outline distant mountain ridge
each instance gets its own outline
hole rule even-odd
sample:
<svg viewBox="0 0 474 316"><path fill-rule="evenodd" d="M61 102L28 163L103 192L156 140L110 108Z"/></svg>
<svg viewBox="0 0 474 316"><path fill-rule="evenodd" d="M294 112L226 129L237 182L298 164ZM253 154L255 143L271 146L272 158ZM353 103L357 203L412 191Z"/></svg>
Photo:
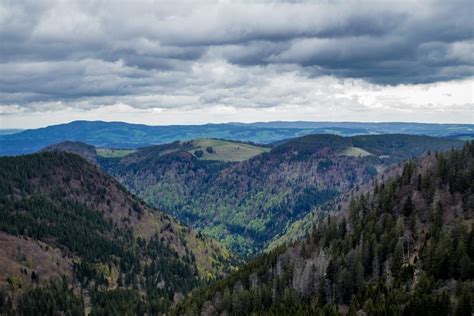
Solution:
<svg viewBox="0 0 474 316"><path fill-rule="evenodd" d="M136 148L156 144L169 143L178 140L182 141L200 138L217 138L244 141L265 144L310 134L334 134L344 136L350 136L366 134L377 134L398 133L446 137L460 135L464 137L474 137L474 124L435 124L413 123L379 123L335 122L289 122L231 123L196 125L183 125L153 126L120 122L86 121L73 121L73 122L36 129L32 129L9 135L0 135L0 156L32 153L46 146L64 141L79 141L100 147L117 148Z"/></svg>

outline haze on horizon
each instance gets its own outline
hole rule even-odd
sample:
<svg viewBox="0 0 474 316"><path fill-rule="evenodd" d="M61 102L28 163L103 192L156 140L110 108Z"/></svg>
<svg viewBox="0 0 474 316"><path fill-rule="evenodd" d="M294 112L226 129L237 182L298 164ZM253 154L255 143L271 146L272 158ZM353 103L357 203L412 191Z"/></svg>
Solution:
<svg viewBox="0 0 474 316"><path fill-rule="evenodd" d="M474 123L474 73L473 2L467 0L445 1L288 1L235 2L225 1L188 2L132 1L7 1L0 2L0 128L31 128L79 120L122 121L155 125L269 121L324 121Z"/></svg>

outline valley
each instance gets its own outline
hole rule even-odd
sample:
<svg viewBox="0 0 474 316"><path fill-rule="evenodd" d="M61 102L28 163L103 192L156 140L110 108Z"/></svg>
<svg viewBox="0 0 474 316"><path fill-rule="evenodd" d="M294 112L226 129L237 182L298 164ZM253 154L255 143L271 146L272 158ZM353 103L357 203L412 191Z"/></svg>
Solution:
<svg viewBox="0 0 474 316"><path fill-rule="evenodd" d="M0 316L474 316L474 1L465 0L447 1L299 0L255 1L65 0L0 0Z"/></svg>
<svg viewBox="0 0 474 316"><path fill-rule="evenodd" d="M309 135L268 147L264 147L243 143L210 139L203 139L146 147L120 158L112 158L96 155L94 159L101 168L112 175L128 189L148 203L172 215L206 235L219 240L240 255L251 256L266 248L273 239L284 234L291 225L319 207L319 212L323 213L331 210L324 206L346 192L373 179L386 168L407 159L431 150L443 150L462 145L460 141L421 136L403 135L381 135L346 137L331 135ZM68 147L69 143L64 143L49 148L71 151L84 155L87 145L76 144L76 151ZM196 152L203 153L196 157ZM333 202L332 207L338 207Z"/></svg>
<svg viewBox="0 0 474 316"><path fill-rule="evenodd" d="M29 314L45 308L59 312L69 311L78 314L154 314L189 315L242 312L273 315L328 313L332 314L395 308L390 302L400 299L410 309L417 310L411 301L426 302L434 312L461 307L472 272L472 254L467 246L452 246L463 259L451 274L442 275L432 243L447 243L443 234L458 234L466 245L472 242L472 160L472 144L453 139L401 134L350 136L314 134L263 145L232 140L199 138L131 149L100 147L76 141L68 141L50 145L34 154L0 158L0 283L0 310ZM443 280L453 280L461 290L437 296ZM383 295L390 288L393 296L377 298L381 303L370 301L370 295ZM434 278L438 284L416 289ZM408 285L415 289L404 295L402 289ZM435 214L438 208L444 209L442 218ZM437 234L431 233L436 221Z"/></svg>
<svg viewBox="0 0 474 316"><path fill-rule="evenodd" d="M270 315L336 315L340 314L397 315L468 315L471 311L474 258L473 248L474 238L473 220L474 210L473 180L474 172L474 144L470 143L464 146L462 150L453 150L447 153L432 153L404 164L400 174L373 185L371 190L349 200L347 206L316 224L313 231L300 240L287 246L282 245L269 253L259 257L226 278L207 288L198 290L173 310L172 315L196 314L217 315L221 314Z"/></svg>

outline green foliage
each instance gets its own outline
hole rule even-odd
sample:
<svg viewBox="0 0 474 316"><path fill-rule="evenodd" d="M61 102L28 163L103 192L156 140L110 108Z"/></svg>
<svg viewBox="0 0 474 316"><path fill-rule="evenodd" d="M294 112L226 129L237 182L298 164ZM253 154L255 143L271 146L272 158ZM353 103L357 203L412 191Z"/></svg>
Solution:
<svg viewBox="0 0 474 316"><path fill-rule="evenodd" d="M237 272L207 288L200 289L173 310L174 315L212 311L217 314L242 315L314 315L337 314L342 307L351 316L362 312L373 315L469 315L472 311L473 296L472 290L474 254L473 250L474 230L472 226L474 183L474 143L469 143L461 150L426 157L415 162L406 163L400 175L385 181L369 194L362 194L352 200L344 214L321 221L305 239L286 248L282 246L255 259Z"/></svg>
<svg viewBox="0 0 474 316"><path fill-rule="evenodd" d="M72 285L93 293L92 306L96 315L113 314L117 311L133 314L143 311L163 312L168 308L175 294L188 292L203 282L197 271L195 260L189 249L184 248L185 254L179 256L162 237L157 235L145 239L137 237L130 222L139 220L145 211L141 202L134 199L119 184L77 155L58 152L46 152L27 156L0 158L0 231L13 235L26 236L54 246L73 258L73 269L74 283L65 279L58 283L46 284L35 278L38 287L27 291L21 298L16 311L26 315L52 315L64 312L72 315L83 314L82 300L71 289ZM0 309L15 308L4 295L0 291ZM129 308L114 302L131 296ZM25 288L12 277L10 282L12 289ZM120 219L118 207L123 209L127 217ZM107 292L110 287L117 287L116 292ZM140 299L132 298L130 292L139 295ZM167 231L172 231L172 224L168 223ZM137 302L137 311L134 306L131 302ZM174 238L183 238L175 234Z"/></svg>
<svg viewBox="0 0 474 316"><path fill-rule="evenodd" d="M183 143L176 142L171 144L148 147L121 159L99 159L99 163L106 171L120 179L126 187L149 203L167 212L207 235L222 241L236 252L245 256L251 256L263 249L278 235L283 235L289 226L315 211L315 220L335 205L340 195L375 177L379 170L391 164L422 153L430 148L449 148L454 142L428 137L401 135L381 135L353 137L344 137L333 135L309 135L287 141L270 149L249 144L213 139L199 139ZM348 151L353 152L356 147L358 154L347 155ZM208 153L207 147L212 147L213 153ZM366 151L374 154L362 155Z"/></svg>
<svg viewBox="0 0 474 316"><path fill-rule="evenodd" d="M84 309L83 302L79 297L75 295L65 279L61 281L53 281L48 285L42 288L35 288L28 291L22 295L18 304L17 312L21 315L66 315L75 316L84 315Z"/></svg>
<svg viewBox="0 0 474 316"><path fill-rule="evenodd" d="M147 311L146 301L142 299L139 293L135 290L116 289L118 290L113 290L93 293L92 300L92 309L90 314L91 316L122 315L144 315Z"/></svg>

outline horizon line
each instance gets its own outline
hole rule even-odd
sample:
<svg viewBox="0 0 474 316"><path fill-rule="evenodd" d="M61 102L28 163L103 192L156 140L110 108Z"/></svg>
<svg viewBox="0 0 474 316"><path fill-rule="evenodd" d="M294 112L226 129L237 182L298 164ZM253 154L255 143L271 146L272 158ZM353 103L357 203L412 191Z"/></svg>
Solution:
<svg viewBox="0 0 474 316"><path fill-rule="evenodd" d="M286 121L282 120L257 121L247 122L237 121L215 122L210 122L198 124L194 123L186 124L187 123L177 124L155 125L125 121L107 120L74 120L65 122L37 127L27 128L16 127L4 128L0 126L0 130L25 130L38 129L61 125L71 124L77 122L88 122L95 123L93 122L108 123L123 123L133 125L138 125L154 127L179 126L194 126L217 125L235 125L239 124L244 125L260 124L279 123L300 123L304 124L311 123L323 123L346 124L409 124L432 125L470 125L474 126L474 123L450 123L428 122L406 121L316 121L294 120L290 120Z"/></svg>

